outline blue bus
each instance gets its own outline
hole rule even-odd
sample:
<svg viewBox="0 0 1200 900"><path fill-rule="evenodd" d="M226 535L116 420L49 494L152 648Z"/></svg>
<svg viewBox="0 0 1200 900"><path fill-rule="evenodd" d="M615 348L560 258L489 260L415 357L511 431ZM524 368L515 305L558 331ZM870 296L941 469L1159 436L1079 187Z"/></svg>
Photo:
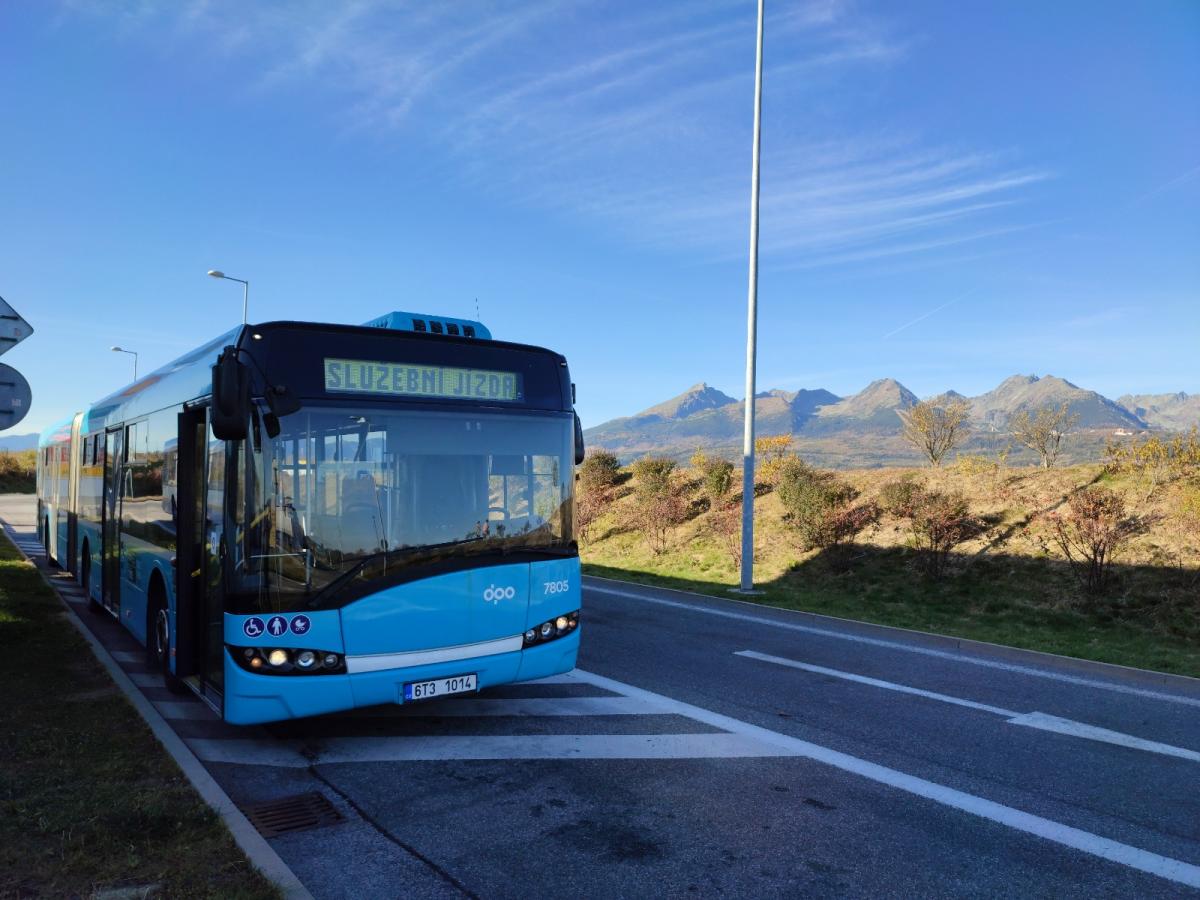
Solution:
<svg viewBox="0 0 1200 900"><path fill-rule="evenodd" d="M95 613L113 616L141 642L170 690L194 690L233 724L252 724L459 693L562 673L574 668L580 639L580 564L573 532L574 465L583 459L582 436L566 359L545 349L493 340L482 323L395 311L363 326L284 322L240 326L44 431L38 446L37 528L50 560L77 576Z"/></svg>

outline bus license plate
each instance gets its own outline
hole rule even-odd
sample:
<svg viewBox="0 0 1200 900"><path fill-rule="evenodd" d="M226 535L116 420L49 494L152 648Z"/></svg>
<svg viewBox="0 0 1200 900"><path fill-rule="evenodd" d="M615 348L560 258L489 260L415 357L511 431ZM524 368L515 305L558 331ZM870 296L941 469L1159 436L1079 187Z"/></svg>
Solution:
<svg viewBox="0 0 1200 900"><path fill-rule="evenodd" d="M447 695L473 692L477 690L477 677L475 673L413 683L404 684L404 697L406 701L423 700Z"/></svg>

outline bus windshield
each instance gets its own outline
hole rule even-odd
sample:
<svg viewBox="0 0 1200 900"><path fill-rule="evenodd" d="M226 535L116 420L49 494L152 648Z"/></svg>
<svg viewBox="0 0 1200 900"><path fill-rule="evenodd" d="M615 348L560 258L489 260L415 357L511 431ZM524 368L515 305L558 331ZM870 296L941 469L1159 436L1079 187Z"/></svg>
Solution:
<svg viewBox="0 0 1200 900"><path fill-rule="evenodd" d="M331 408L307 408L282 418L279 436L248 441L237 503L240 535L234 562L231 604L247 610L266 611L338 605L389 583L469 566L572 553L572 420L568 415Z"/></svg>

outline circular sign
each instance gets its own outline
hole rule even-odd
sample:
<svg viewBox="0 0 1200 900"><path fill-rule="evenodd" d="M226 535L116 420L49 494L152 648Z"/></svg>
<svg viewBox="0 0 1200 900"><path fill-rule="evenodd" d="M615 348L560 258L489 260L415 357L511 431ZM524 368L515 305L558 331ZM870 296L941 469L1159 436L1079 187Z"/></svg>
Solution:
<svg viewBox="0 0 1200 900"><path fill-rule="evenodd" d="M0 364L0 431L10 428L18 424L28 412L32 398L30 386L26 380L17 370L5 364Z"/></svg>

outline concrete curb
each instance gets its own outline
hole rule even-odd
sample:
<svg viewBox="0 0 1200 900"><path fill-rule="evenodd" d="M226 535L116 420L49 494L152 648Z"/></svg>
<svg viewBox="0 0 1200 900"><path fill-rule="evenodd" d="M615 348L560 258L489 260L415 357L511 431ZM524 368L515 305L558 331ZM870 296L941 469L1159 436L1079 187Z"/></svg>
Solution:
<svg viewBox="0 0 1200 900"><path fill-rule="evenodd" d="M1098 677L1109 681L1167 688L1188 696L1200 697L1200 679L1187 676L1153 671L945 635L864 622L797 610L788 609L731 597L724 597L586 574L584 578L619 586L623 589L636 588L707 601L715 604L730 603L753 609L760 614L775 614L818 627L837 629L857 635L899 642L904 641L918 646L1061 672L1067 672Z"/></svg>
<svg viewBox="0 0 1200 900"><path fill-rule="evenodd" d="M144 720L202 798L222 819L239 847L254 867L279 888L287 900L313 900L312 895L270 845L258 832L157 710L145 697L106 649L79 618L67 602L39 568L38 573L62 603L67 618L88 643L93 653ZM3 522L5 534L22 557L37 567L17 542L15 533L7 522Z"/></svg>

